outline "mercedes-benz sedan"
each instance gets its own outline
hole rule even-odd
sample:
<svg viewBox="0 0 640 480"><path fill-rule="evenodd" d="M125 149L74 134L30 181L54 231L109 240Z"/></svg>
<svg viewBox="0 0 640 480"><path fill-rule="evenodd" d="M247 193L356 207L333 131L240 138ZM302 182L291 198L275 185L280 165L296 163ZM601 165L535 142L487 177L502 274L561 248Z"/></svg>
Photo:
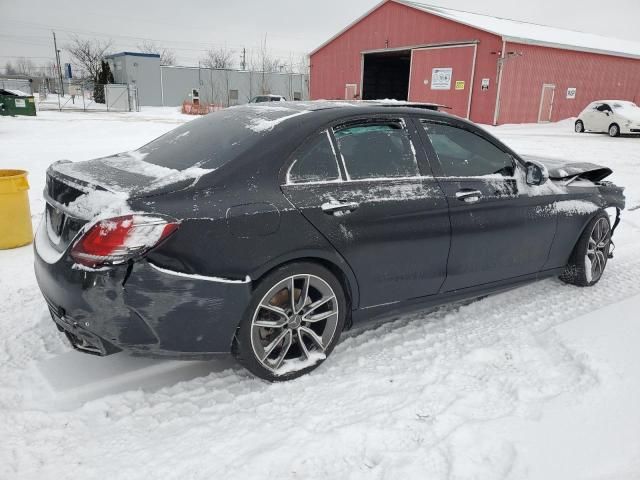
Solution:
<svg viewBox="0 0 640 480"><path fill-rule="evenodd" d="M482 296L552 276L582 287L598 283L611 256L611 237L625 203L621 188L604 180L612 170L590 163L568 163L520 156L490 134L467 121L434 110L434 106L368 103L297 102L268 106L235 107L192 121L133 152L82 162L56 162L47 170L46 213L35 238L35 268L39 284L57 326L78 350L103 356L121 350L138 355L178 358L206 358L229 351L255 375L272 381L290 379L315 369L331 353L345 328L369 318Z"/></svg>

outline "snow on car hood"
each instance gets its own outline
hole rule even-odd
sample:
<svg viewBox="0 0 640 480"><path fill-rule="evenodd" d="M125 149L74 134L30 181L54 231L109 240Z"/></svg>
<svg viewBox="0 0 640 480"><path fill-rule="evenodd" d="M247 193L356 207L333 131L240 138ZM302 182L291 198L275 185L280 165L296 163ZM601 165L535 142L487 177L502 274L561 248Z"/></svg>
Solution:
<svg viewBox="0 0 640 480"><path fill-rule="evenodd" d="M623 119L629 120L635 122L640 122L640 108L628 108L616 110L616 114Z"/></svg>
<svg viewBox="0 0 640 480"><path fill-rule="evenodd" d="M549 178L556 180L560 180L578 176L578 177L595 182L602 180L613 173L612 169L597 164L586 162L570 162L559 159L539 157L535 156L523 156L524 161L535 161L546 166L549 173Z"/></svg>

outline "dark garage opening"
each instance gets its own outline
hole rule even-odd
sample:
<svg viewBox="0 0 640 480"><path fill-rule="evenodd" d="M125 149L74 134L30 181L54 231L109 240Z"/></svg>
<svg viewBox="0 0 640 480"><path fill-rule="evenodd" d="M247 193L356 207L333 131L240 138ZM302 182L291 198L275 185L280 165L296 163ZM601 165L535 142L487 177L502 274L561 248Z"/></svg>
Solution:
<svg viewBox="0 0 640 480"><path fill-rule="evenodd" d="M364 54L363 90L362 95L364 100L386 99L407 100L410 74L411 53L410 49L405 51L399 51Z"/></svg>

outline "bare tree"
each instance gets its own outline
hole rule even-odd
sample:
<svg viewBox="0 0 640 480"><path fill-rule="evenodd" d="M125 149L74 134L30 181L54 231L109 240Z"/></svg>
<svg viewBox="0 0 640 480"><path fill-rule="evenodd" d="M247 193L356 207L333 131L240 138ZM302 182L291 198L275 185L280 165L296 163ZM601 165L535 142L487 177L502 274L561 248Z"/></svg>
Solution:
<svg viewBox="0 0 640 480"><path fill-rule="evenodd" d="M5 65L5 74L9 75L13 75L17 74L17 71L13 65L10 61L7 61Z"/></svg>
<svg viewBox="0 0 640 480"><path fill-rule="evenodd" d="M201 61L202 65L208 68L219 69L231 69L234 65L234 51L221 46L220 48L210 49L206 51L204 56Z"/></svg>
<svg viewBox="0 0 640 480"><path fill-rule="evenodd" d="M17 74L26 75L32 75L35 69L35 65L29 58L21 57L16 60L15 69Z"/></svg>
<svg viewBox="0 0 640 480"><path fill-rule="evenodd" d="M305 74L309 74L310 72L310 59L308 55L307 54L303 54L300 58L297 67L297 72L295 73Z"/></svg>
<svg viewBox="0 0 640 480"><path fill-rule="evenodd" d="M108 53L112 45L112 40L102 41L95 39L84 39L74 36L70 44L65 46L73 58L74 65L90 78L96 82L102 69L102 62L104 58Z"/></svg>
<svg viewBox="0 0 640 480"><path fill-rule="evenodd" d="M58 75L58 70L57 65L55 61L48 61L42 68L43 75L41 76L50 77L57 77Z"/></svg>
<svg viewBox="0 0 640 480"><path fill-rule="evenodd" d="M156 54L160 55L160 61L161 65L176 65L176 60L175 53L171 50L164 48L160 47L158 44L151 40L145 40L137 46L139 50L143 53L147 53Z"/></svg>
<svg viewBox="0 0 640 480"><path fill-rule="evenodd" d="M270 72L278 72L283 71L286 67L286 63L279 58L272 55L267 48L267 38L265 34L264 40L257 52L257 59L252 54L251 63L251 70L269 73Z"/></svg>

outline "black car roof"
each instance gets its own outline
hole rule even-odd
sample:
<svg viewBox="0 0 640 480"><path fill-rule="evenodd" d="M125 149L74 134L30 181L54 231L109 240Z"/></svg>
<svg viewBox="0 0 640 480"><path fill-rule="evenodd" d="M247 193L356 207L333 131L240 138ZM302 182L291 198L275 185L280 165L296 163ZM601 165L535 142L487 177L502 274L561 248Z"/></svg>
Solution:
<svg viewBox="0 0 640 480"><path fill-rule="evenodd" d="M268 153L277 158L287 157L291 150L315 132L335 123L361 117L390 114L401 116L420 116L431 119L439 119L470 125L466 120L435 110L439 106L427 104L414 104L406 102L372 101L293 101L235 106L208 115L180 126L139 149L146 162L168 168L182 170L192 167L208 169L218 169L232 160L247 156L257 158Z"/></svg>
<svg viewBox="0 0 640 480"><path fill-rule="evenodd" d="M388 114L392 112L405 115L427 115L432 118L440 117L450 119L464 120L438 110L447 107L436 104L393 101L366 101L317 100L315 101L293 101L277 102L276 107L272 104L249 104L232 107L226 110L234 110L241 115L252 115L266 118L279 124L281 123L291 125L288 117L297 117L303 115L296 120L300 121L304 117L305 123L324 122L338 120L344 117L365 115Z"/></svg>

